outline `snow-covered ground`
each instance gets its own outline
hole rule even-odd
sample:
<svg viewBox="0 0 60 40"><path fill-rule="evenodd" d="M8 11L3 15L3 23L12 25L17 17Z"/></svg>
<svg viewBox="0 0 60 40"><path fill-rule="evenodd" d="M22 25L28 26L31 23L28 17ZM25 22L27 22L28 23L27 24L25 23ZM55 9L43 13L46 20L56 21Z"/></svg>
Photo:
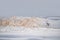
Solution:
<svg viewBox="0 0 60 40"><path fill-rule="evenodd" d="M20 27L15 27L13 28L12 26L10 27L9 26L5 27L5 29L2 27L2 29L1 30L2 32L0 32L0 40L60 40L60 29L53 29L53 28L32 28L31 30L30 28L20 28ZM3 30L5 30L3 31ZM11 27L12 27L12 28ZM14 29L14 30L13 30ZM4 32L5 31L5 32Z"/></svg>
<svg viewBox="0 0 60 40"><path fill-rule="evenodd" d="M51 25L48 27L56 28L60 29L60 16L53 16L49 17L46 19L50 19L46 21Z"/></svg>
<svg viewBox="0 0 60 40"><path fill-rule="evenodd" d="M19 26L12 26L14 25L8 26L10 25L4 26L0 26L0 33L15 33L13 34L18 33L21 35L21 34L25 35L23 34L27 35L25 34L30 35L30 34L33 35L43 35L47 36L47 35L51 36L54 35L59 36L60 30L60 20L54 20L42 18L36 17L14 17L16 16L9 18L10 19L14 21L14 20L18 20L19 19L23 20L23 22L26 22L22 19L30 19L34 21L30 21L30 24L28 22L29 25L28 26L29 27ZM35 23L36 23L36 27L31 26L30 28L29 26L31 24L32 23L33 26L34 24ZM35 21L34 23L31 22Z"/></svg>
<svg viewBox="0 0 60 40"><path fill-rule="evenodd" d="M8 27L0 27L0 35L5 34L11 35L9 34L16 35L23 35L21 36L26 35L24 36L29 35L42 36L60 36L59 33L60 35L60 29L48 28L38 27L40 28L29 28L19 27L15 27L9 26L11 27L7 26Z"/></svg>
<svg viewBox="0 0 60 40"><path fill-rule="evenodd" d="M43 40L60 40L59 38L60 38L60 20L43 19L43 18L41 18L41 21L40 21L41 25L39 27L38 26L33 28L30 28L28 27L28 28L22 26L0 26L0 37L4 37L5 36L6 37L7 34L7 39L8 37L15 37L16 36L17 38L21 38L19 36L23 36L22 39L24 38L26 39L26 38L31 38L31 40L34 40L35 39L35 40L40 40L40 39L43 39ZM36 18L39 19L39 18ZM43 37L43 38L40 37ZM51 38L49 39L49 38ZM29 18L29 17L28 17ZM19 18L18 19L19 19ZM47 24L48 23L48 24ZM18 36L18 37L17 36ZM27 37L26 37L27 36ZM37 38L37 39L36 39ZM57 38L57 39L56 38Z"/></svg>

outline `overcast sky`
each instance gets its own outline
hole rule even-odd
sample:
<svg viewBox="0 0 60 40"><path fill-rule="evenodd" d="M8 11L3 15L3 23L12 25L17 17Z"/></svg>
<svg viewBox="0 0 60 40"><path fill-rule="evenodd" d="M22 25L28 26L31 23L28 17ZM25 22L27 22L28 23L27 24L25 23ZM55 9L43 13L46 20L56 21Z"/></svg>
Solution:
<svg viewBox="0 0 60 40"><path fill-rule="evenodd" d="M15 16L13 15L18 16L60 16L60 0L0 0L0 16L10 17L11 16Z"/></svg>

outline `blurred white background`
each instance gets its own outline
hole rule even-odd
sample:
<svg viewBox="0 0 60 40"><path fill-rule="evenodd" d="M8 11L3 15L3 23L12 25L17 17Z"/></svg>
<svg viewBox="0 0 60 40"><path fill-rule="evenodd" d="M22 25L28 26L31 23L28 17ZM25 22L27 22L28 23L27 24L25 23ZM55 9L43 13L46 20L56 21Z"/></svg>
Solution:
<svg viewBox="0 0 60 40"><path fill-rule="evenodd" d="M0 16L6 16L4 17L15 16L13 15L18 16L60 16L60 0L0 0Z"/></svg>

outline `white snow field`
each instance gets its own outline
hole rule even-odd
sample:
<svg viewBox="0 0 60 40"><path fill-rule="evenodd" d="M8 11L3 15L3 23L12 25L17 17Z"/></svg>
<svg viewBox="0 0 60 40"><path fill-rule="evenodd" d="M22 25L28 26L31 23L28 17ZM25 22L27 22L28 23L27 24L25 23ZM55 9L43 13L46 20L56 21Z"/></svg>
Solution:
<svg viewBox="0 0 60 40"><path fill-rule="evenodd" d="M60 26L59 28L60 24L60 20L54 20L42 18L36 18L40 20L36 22L39 24L35 26L37 27L30 26L32 27L30 28L31 27L18 26L8 26L10 25L4 26L0 26L0 39L3 40L1 39L5 40L9 40L7 39L12 40L60 40ZM16 18L19 19L20 17ZM22 18L24 19L24 17L21 17ZM31 17L26 17L29 18ZM32 25L33 25L33 24L32 23Z"/></svg>

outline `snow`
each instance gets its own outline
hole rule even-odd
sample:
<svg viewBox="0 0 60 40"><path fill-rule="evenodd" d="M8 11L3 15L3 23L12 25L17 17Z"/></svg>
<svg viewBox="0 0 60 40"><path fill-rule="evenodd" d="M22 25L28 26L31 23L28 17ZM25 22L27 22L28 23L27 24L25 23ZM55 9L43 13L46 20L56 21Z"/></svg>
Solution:
<svg viewBox="0 0 60 40"><path fill-rule="evenodd" d="M35 27L32 27L30 28L29 26L28 27L24 27L24 26L9 26L9 25L8 26L0 26L0 36L1 34L12 34L12 35L60 36L59 34L60 34L60 29L58 29L59 27L58 27L58 24L60 24L60 22L54 21L54 20L45 19L45 18L38 18L37 16L36 19L38 19L38 21L36 21L37 22L37 24L40 24ZM47 26L47 24L46 24L48 20L49 26ZM20 17L17 17L16 19L20 19ZM24 19L24 17L21 17L21 19ZM31 18L31 17L25 17L25 18ZM13 20L13 18L11 20ZM34 21L35 21L35 20ZM33 25L33 24L32 24ZM58 28L57 27L58 27ZM57 28L57 29L56 29Z"/></svg>
<svg viewBox="0 0 60 40"><path fill-rule="evenodd" d="M0 36L2 32L2 34L8 33L6 34L18 35L30 35L43 36L60 36L59 33L60 35L60 29L47 28L41 28L43 27L37 28L27 28L19 27L15 27L9 26L11 27L8 26L6 27L0 27Z"/></svg>

